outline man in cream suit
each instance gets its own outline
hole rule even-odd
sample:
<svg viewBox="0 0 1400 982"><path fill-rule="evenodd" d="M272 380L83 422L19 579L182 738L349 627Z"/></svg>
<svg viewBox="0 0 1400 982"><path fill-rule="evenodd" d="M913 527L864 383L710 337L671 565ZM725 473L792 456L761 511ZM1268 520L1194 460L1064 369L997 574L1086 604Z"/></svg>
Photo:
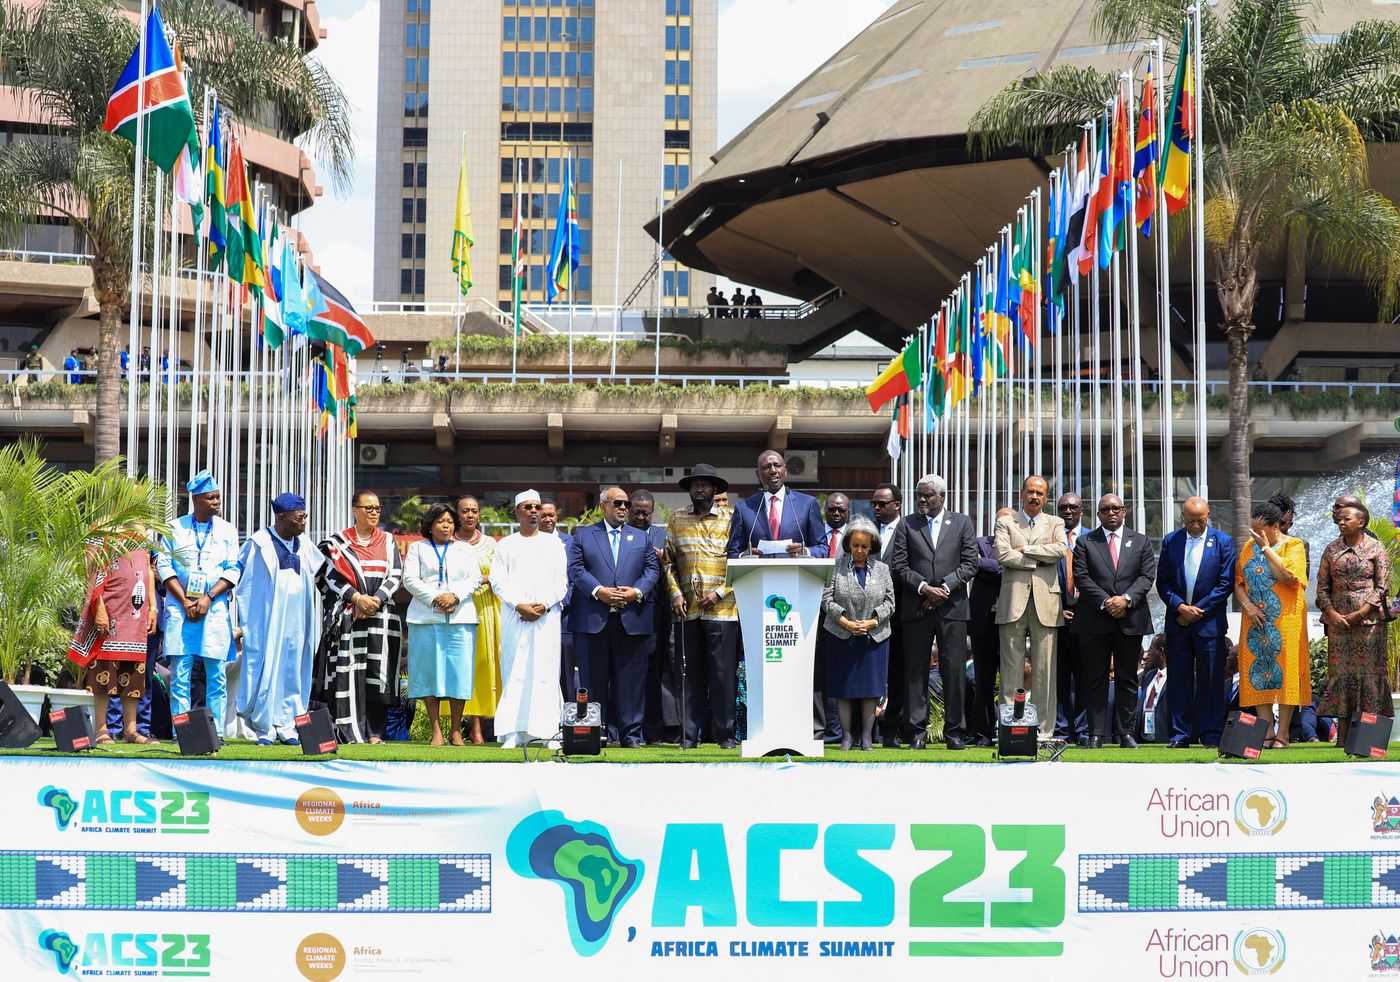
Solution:
<svg viewBox="0 0 1400 982"><path fill-rule="evenodd" d="M1065 525L1059 517L1043 512L1048 496L1048 484L1042 476L1027 476L1020 490L1021 512L997 520L994 539L996 558L1003 568L1002 583L997 605L1001 657L1000 670L1000 693L1003 703L1010 703L1024 678L1024 654L1029 636L1032 667L1031 699L1039 714L1039 737L1045 741L1053 738L1055 719L1055 657L1057 630L1064 622L1057 566L1068 555Z"/></svg>

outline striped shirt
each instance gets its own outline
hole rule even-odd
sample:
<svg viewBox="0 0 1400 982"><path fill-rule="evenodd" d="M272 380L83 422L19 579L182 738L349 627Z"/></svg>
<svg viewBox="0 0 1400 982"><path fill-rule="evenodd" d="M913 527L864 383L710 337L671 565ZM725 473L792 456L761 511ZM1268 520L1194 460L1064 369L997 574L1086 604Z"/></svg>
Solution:
<svg viewBox="0 0 1400 982"><path fill-rule="evenodd" d="M668 521L663 564L668 594L671 599L684 596L687 606L686 620L737 621L738 615L732 591L724 585L727 567L727 551L732 513L730 509L713 509L710 514L702 517L691 511L676 511ZM700 600L712 592L717 592L722 598L708 610L701 611Z"/></svg>

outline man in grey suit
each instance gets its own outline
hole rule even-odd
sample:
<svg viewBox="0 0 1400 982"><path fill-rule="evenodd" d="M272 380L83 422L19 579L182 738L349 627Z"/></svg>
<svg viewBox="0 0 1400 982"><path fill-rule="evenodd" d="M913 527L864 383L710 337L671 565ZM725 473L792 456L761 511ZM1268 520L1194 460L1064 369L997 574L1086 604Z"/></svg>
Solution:
<svg viewBox="0 0 1400 982"><path fill-rule="evenodd" d="M1039 475L1028 476L1021 486L1021 511L997 520L994 538L996 558L1004 570L996 609L1001 653L1000 692L1002 703L1010 704L1023 681L1026 644L1029 637L1032 671L1031 699L1039 714L1039 739L1052 740L1055 723L1055 674L1056 629L1064 623L1057 567L1068 551L1064 521L1043 511L1048 497L1048 483Z"/></svg>
<svg viewBox="0 0 1400 982"><path fill-rule="evenodd" d="M944 736L949 750L965 749L966 723L964 716L966 640L969 611L967 585L977 572L977 553L974 528L968 516L945 511L946 485L942 477L927 474L915 487L915 502L918 513L897 524L890 565L899 588L898 615L901 621L904 714L901 722L911 750L924 748L929 715L928 690L928 667L932 643L937 640L939 670L943 686L945 710Z"/></svg>
<svg viewBox="0 0 1400 982"><path fill-rule="evenodd" d="M1137 708L1137 674L1144 635L1151 633L1152 622L1146 599L1156 577L1157 564L1150 540L1145 535L1123 527L1125 509L1121 497L1106 493L1098 503L1099 528L1080 537L1074 549L1072 567L1079 596L1070 630L1079 638L1081 674L1077 677L1078 689L1087 704L1090 734L1089 748L1101 748L1107 725L1109 671L1111 662L1115 689L1114 728L1124 749L1136 748L1134 720Z"/></svg>

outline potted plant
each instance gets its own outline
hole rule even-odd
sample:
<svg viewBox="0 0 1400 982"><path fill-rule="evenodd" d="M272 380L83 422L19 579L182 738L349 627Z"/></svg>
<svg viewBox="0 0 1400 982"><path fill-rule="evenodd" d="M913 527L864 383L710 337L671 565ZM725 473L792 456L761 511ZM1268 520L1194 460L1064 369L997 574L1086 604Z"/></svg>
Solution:
<svg viewBox="0 0 1400 982"><path fill-rule="evenodd" d="M66 651L76 613L87 599L91 570L101 569L121 555L167 531L167 491L150 480L127 478L119 458L110 460L90 471L63 471L47 463L36 440L27 439L0 449L0 611L0 675L13 689L37 721L46 698L53 708L85 704L96 710L96 702L87 691L29 684L38 665L54 663L54 652Z"/></svg>

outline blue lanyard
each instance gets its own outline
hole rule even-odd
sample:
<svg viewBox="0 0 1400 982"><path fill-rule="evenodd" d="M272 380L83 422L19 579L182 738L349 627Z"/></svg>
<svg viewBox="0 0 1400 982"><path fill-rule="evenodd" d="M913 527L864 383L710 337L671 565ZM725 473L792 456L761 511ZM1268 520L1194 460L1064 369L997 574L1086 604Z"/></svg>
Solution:
<svg viewBox="0 0 1400 982"><path fill-rule="evenodd" d="M440 553L437 544L429 541L439 561L438 580L438 586L440 587L444 584L445 570L445 563L451 543L444 544Z"/></svg>
<svg viewBox="0 0 1400 982"><path fill-rule="evenodd" d="M194 536L197 553L197 559L196 568L202 570L202 551L209 537L212 534L213 524L212 518L208 524L208 528L201 538L200 531L200 523L192 518L192 528Z"/></svg>

